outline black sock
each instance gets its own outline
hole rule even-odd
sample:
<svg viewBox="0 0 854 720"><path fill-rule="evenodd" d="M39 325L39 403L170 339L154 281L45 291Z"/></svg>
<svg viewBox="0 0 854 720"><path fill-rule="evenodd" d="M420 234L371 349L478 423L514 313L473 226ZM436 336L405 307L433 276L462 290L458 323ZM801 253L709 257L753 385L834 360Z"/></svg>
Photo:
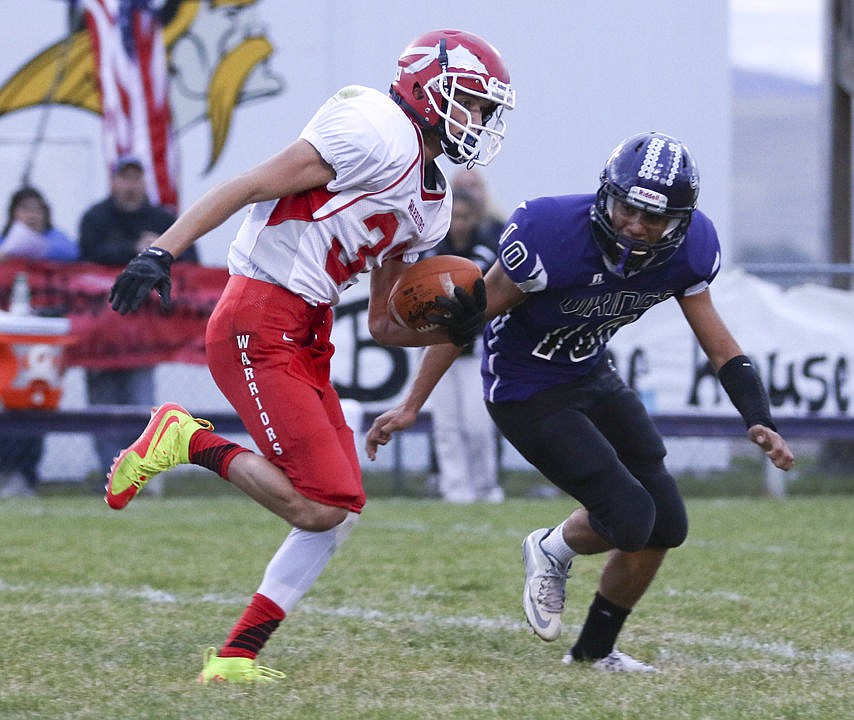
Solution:
<svg viewBox="0 0 854 720"><path fill-rule="evenodd" d="M613 604L597 592L589 610L587 618L576 643L570 651L574 660L594 660L607 656L612 651L618 634L631 610Z"/></svg>

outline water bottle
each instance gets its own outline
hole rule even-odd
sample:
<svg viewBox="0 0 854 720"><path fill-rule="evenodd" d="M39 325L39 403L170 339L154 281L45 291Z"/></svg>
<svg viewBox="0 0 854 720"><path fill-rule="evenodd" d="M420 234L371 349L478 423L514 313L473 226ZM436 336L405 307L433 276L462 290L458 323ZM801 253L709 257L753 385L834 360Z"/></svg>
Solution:
<svg viewBox="0 0 854 720"><path fill-rule="evenodd" d="M16 275L12 286L11 297L8 310L10 314L17 315L31 315L33 311L31 304L31 296L29 282L27 273L23 271L19 271Z"/></svg>

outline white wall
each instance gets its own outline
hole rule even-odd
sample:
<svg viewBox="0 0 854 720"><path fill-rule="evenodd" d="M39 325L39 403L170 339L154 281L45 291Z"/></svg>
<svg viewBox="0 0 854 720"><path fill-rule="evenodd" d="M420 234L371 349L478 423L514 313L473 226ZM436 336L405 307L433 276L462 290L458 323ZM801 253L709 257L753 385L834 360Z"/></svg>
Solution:
<svg viewBox="0 0 854 720"><path fill-rule="evenodd" d="M519 96L502 153L488 169L497 203L508 212L522 199L539 195L591 191L610 149L622 138L637 131L656 130L676 135L690 145L699 163L702 181L700 206L716 220L726 255L729 233L729 169L730 113L727 50L727 9L725 0L661 0L651 3L616 0L597 2L495 0L487 5L436 0L414 13L413 6L394 0L315 0L309 4L262 0L251 10L276 46L271 68L286 81L283 95L238 108L223 156L209 176L202 175L210 149L207 125L196 125L180 138L179 148L182 159L180 190L184 205L218 182L265 158L293 139L319 104L340 86L354 82L387 89L399 53L417 34L439 27L458 27L479 33L501 49ZM32 180L49 194L57 225L74 234L84 206L106 194L106 180L100 156L99 118L82 111L56 107L49 113L48 136L53 142L88 148L89 155L65 164L49 151L39 154ZM0 47L0 82L5 82L19 66L64 34L66 3L55 0L0 0L5 40ZM34 136L41 110L28 110L0 117L0 204L17 185L26 160L26 141ZM221 265L238 220L234 218L200 245L203 261Z"/></svg>

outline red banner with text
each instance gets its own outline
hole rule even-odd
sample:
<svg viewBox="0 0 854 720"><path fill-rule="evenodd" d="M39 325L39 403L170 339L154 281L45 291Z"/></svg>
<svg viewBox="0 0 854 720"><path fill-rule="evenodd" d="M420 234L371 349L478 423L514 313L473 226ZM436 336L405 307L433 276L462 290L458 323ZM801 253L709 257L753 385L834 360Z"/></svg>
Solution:
<svg viewBox="0 0 854 720"><path fill-rule="evenodd" d="M69 317L71 325L71 342L66 346L64 360L66 366L121 369L148 366L167 361L206 364L204 339L206 323L227 281L227 269L203 267L188 263L175 263L172 268L172 306L168 312L162 311L155 292L137 312L122 317L110 308L107 298L112 285L121 268L87 263L64 263L18 260L0 262L0 309L8 309L13 281L18 272L26 272L30 287L32 307L38 315Z"/></svg>

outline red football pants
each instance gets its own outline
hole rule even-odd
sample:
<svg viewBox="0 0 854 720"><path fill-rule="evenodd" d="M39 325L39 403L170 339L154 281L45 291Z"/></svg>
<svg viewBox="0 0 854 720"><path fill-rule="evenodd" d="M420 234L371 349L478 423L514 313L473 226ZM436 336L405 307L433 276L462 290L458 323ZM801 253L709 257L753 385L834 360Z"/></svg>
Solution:
<svg viewBox="0 0 854 720"><path fill-rule="evenodd" d="M346 424L338 395L329 380L330 362L335 347L329 340L333 314L329 306L312 306L279 285L232 275L207 325L206 345L209 368L217 385L235 409L262 454L285 472L297 490L311 500L360 512L366 500L352 431Z"/></svg>

